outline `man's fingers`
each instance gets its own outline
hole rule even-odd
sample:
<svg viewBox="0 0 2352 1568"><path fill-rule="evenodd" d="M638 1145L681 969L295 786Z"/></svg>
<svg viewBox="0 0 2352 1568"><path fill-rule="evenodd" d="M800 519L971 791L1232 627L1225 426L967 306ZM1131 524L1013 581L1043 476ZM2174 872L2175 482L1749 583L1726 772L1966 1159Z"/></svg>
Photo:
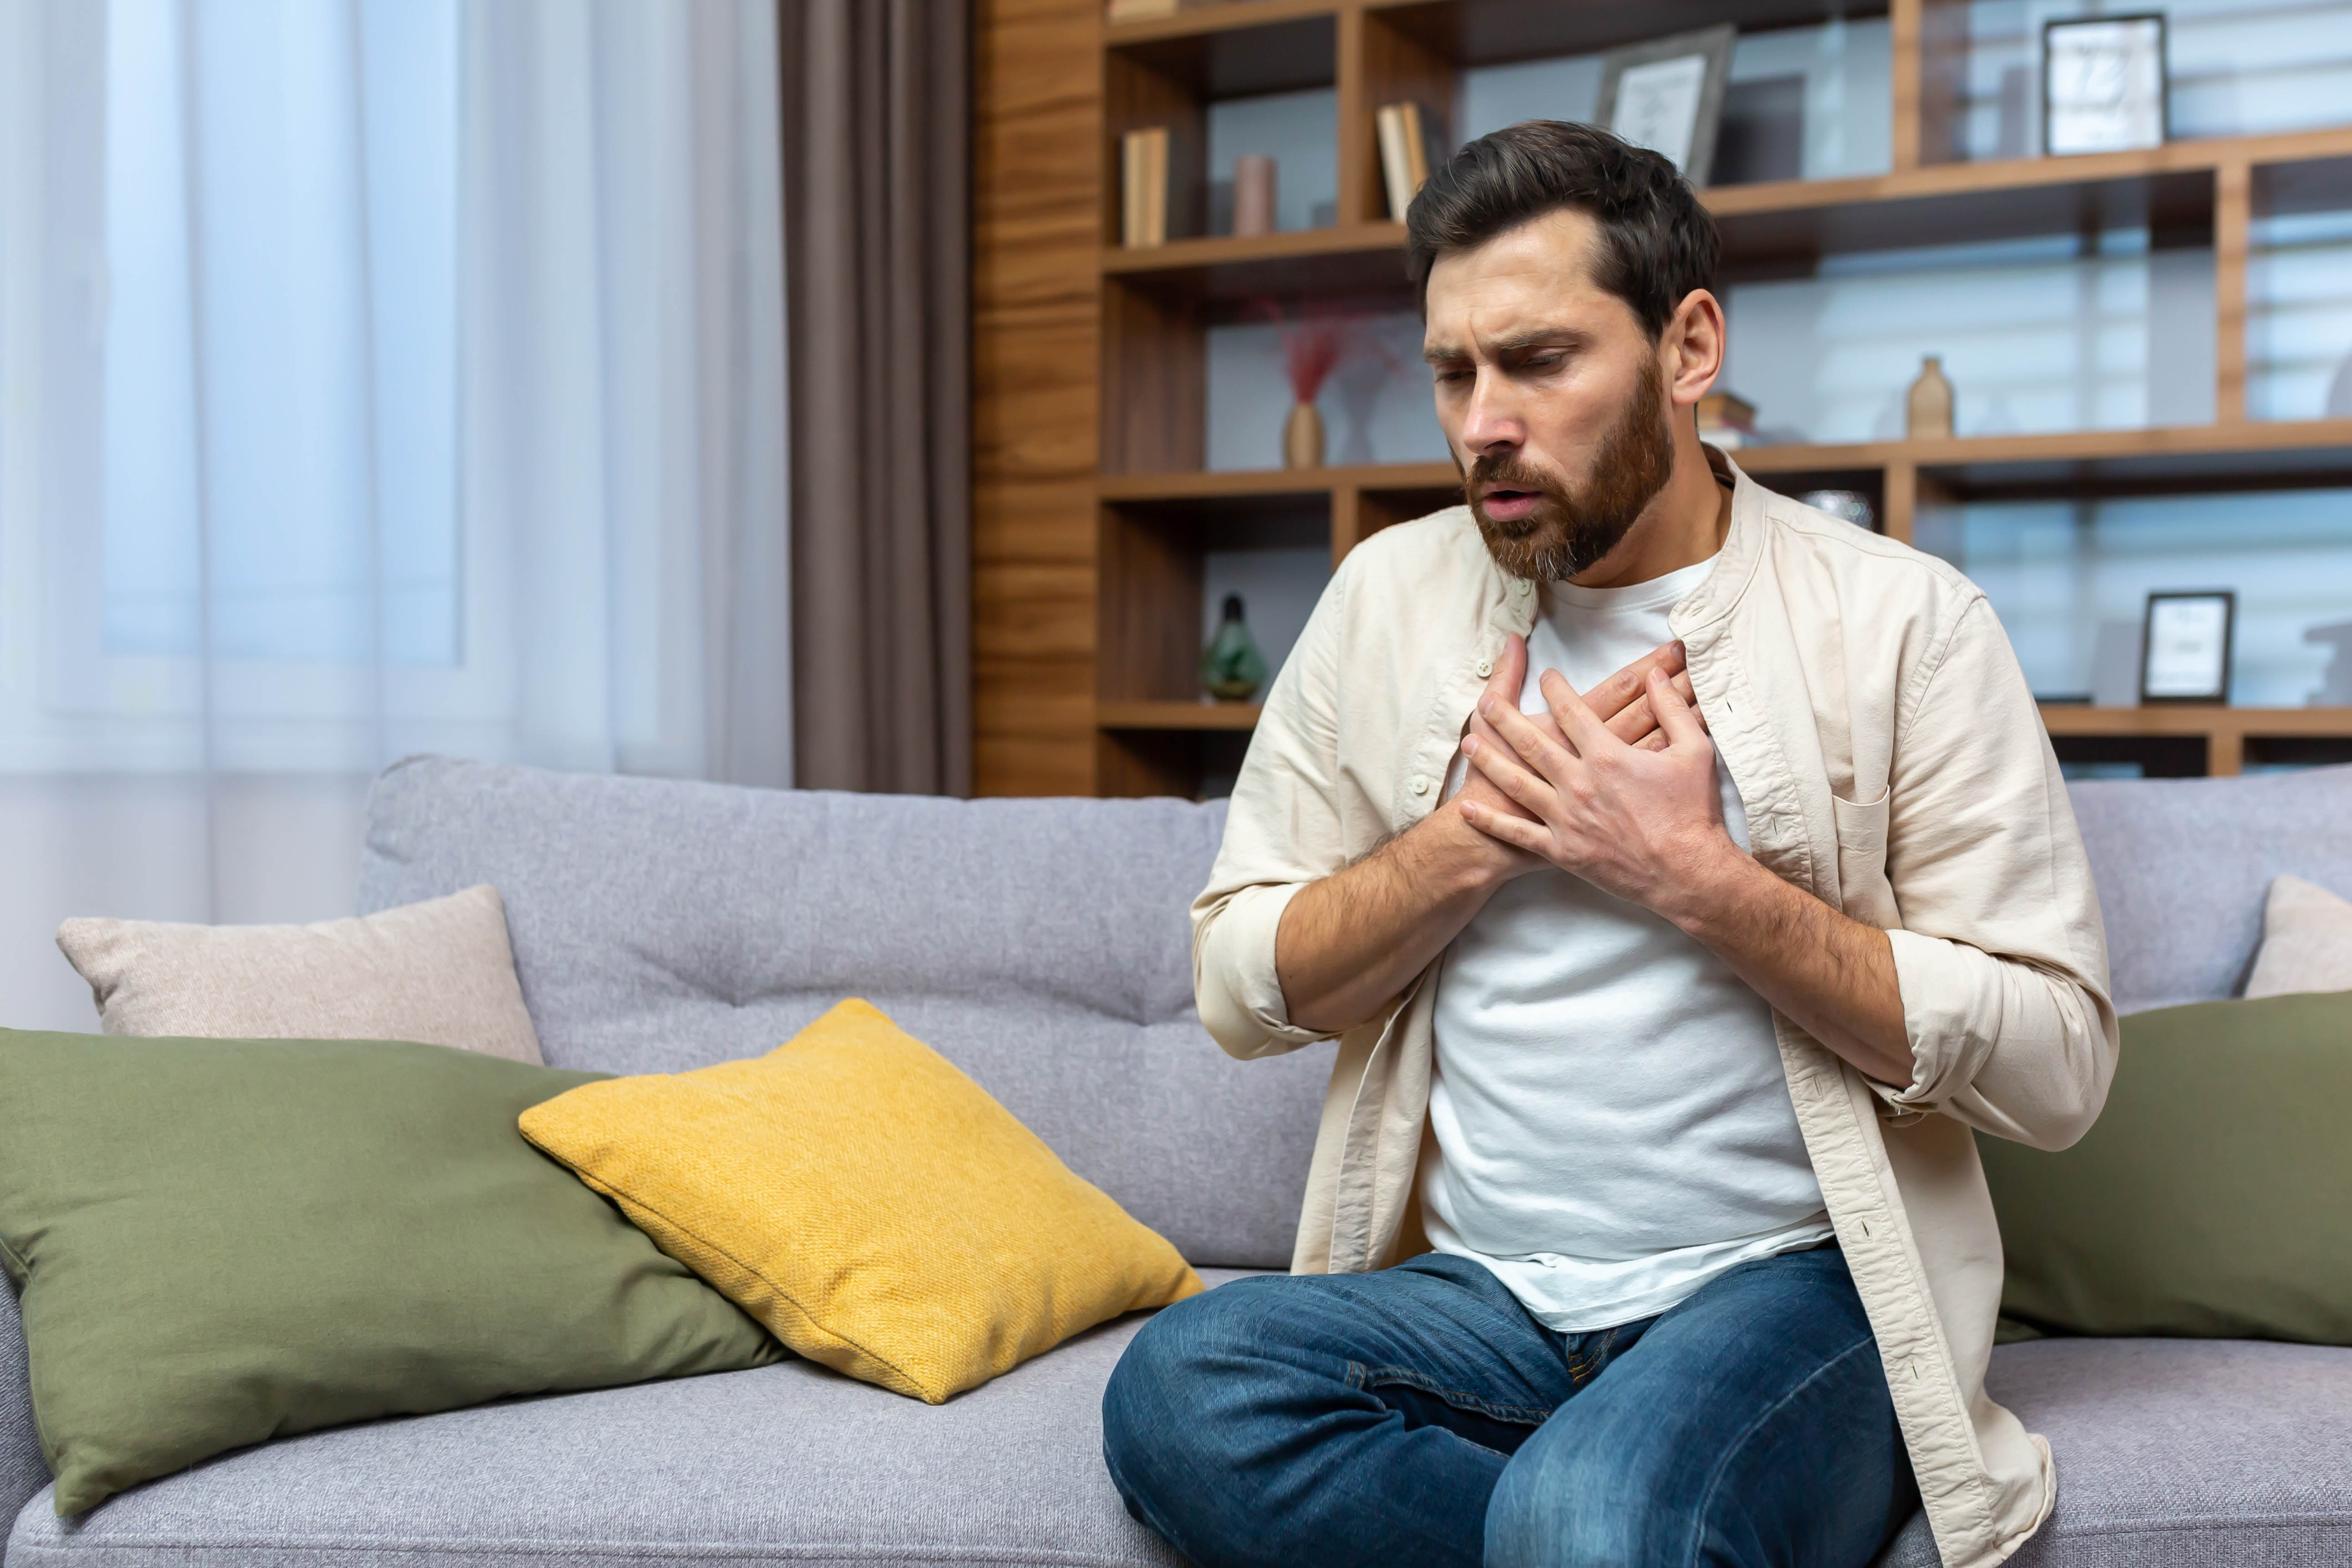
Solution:
<svg viewBox="0 0 2352 1568"><path fill-rule="evenodd" d="M1649 682L1648 697L1659 721L1660 728L1673 745L1691 744L1705 741L1706 731L1694 709L1664 677L1654 673Z"/></svg>
<svg viewBox="0 0 2352 1568"><path fill-rule="evenodd" d="M1589 758L1599 752L1622 744L1565 679L1555 670L1546 670L1538 686L1562 734L1579 756Z"/></svg>
<svg viewBox="0 0 2352 1568"><path fill-rule="evenodd" d="M1525 639L1515 633L1507 637L1503 651L1486 684L1482 696L1491 696L1516 708L1520 700L1528 665Z"/></svg>
<svg viewBox="0 0 2352 1568"><path fill-rule="evenodd" d="M1681 676L1686 666L1683 644L1675 640L1650 651L1581 694L1587 705L1603 721L1614 721L1642 698L1650 668L1663 668L1669 676ZM1637 740L1639 732L1628 735L1620 731L1620 740Z"/></svg>
<svg viewBox="0 0 2352 1568"><path fill-rule="evenodd" d="M1497 811L1490 807L1465 802L1462 808L1464 817L1476 829L1512 847L1540 856L1548 837L1545 828L1535 821Z"/></svg>
<svg viewBox="0 0 2352 1568"><path fill-rule="evenodd" d="M1537 804L1578 765L1571 751L1535 721L1507 705L1491 701L1483 704L1482 712L1499 744L1475 743L1476 736L1465 741L1465 753L1512 799L1537 811ZM1514 772L1543 783L1543 791L1532 795L1519 784Z"/></svg>
<svg viewBox="0 0 2352 1568"><path fill-rule="evenodd" d="M1655 714L1645 693L1606 721L1609 731L1629 745L1644 744L1653 737L1657 737L1656 744L1649 749L1659 749L1667 743L1658 728ZM1674 689L1685 703L1695 705L1695 698L1688 674L1677 674L1673 680Z"/></svg>

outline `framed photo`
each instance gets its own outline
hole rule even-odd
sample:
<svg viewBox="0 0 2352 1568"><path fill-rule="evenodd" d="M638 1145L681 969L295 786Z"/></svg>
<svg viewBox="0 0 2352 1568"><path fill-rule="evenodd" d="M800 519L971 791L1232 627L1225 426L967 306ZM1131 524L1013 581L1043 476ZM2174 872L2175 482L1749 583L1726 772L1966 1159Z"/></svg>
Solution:
<svg viewBox="0 0 2352 1568"><path fill-rule="evenodd" d="M2043 142L2046 154L2060 155L2150 148L2162 145L2168 138L2165 21L2158 14L2048 21L2043 31Z"/></svg>
<svg viewBox="0 0 2352 1568"><path fill-rule="evenodd" d="M2234 616L2234 593L2227 591L2152 593L2147 599L2140 679L2140 699L2143 703L2182 702L2227 703L2230 686Z"/></svg>
<svg viewBox="0 0 2352 1568"><path fill-rule="evenodd" d="M1725 24L1612 51L1604 58L1595 122L1627 142L1658 152L1669 159L1694 187L1708 184L1737 26Z"/></svg>

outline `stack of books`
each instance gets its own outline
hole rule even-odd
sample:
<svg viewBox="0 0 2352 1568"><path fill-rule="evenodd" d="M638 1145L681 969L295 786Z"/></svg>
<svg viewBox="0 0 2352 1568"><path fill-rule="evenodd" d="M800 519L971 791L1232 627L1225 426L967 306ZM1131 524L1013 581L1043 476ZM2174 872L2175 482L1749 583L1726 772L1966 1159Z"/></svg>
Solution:
<svg viewBox="0 0 2352 1568"><path fill-rule="evenodd" d="M1696 406L1696 419L1699 435L1704 441L1726 451L1761 444L1755 427L1755 406L1728 392L1712 391L1701 397Z"/></svg>

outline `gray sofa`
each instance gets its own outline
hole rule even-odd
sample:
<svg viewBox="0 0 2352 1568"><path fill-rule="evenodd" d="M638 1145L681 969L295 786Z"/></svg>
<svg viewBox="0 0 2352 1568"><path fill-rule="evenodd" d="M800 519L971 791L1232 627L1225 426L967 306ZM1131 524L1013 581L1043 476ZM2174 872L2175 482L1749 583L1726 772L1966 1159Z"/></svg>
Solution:
<svg viewBox="0 0 2352 1568"><path fill-rule="evenodd" d="M523 991L551 1063L623 1072L675 1070L768 1050L845 994L865 995L961 1064L1086 1175L1174 1242L1213 1280L1286 1264L1328 1066L1328 1049L1245 1065L1223 1057L1192 1012L1185 909L1215 853L1223 809L1170 801L955 801L766 792L418 760L388 770L372 801L362 902L378 909L490 881L504 894ZM10 1297L0 1310L0 1498L16 1515L7 1566L508 1563L572 1568L695 1559L803 1564L1168 1564L1175 1560L1122 1510L1098 1460L1098 1391L1138 1321L1108 1323L946 1405L929 1408L796 1361L750 1372L540 1399L307 1435L230 1455L120 1496L69 1527L54 1517L30 1415L20 1330ZM2053 1441L2063 1476L2058 1511L2020 1565L2352 1563L2352 1351L2246 1342L2049 1341L1998 1351L1990 1386ZM2105 899L2119 1001L2127 1009L2231 994L2252 956L2266 880L2281 869L2352 890L2352 769L2243 780L2081 784L2074 794ZM1936 1559L1916 1519L1885 1560L1913 1568Z"/></svg>

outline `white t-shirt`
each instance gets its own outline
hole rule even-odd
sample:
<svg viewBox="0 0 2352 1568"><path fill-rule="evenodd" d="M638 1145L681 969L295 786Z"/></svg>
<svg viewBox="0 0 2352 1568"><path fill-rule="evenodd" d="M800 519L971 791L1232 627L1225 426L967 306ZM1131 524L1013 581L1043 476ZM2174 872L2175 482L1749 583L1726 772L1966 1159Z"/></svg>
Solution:
<svg viewBox="0 0 2352 1568"><path fill-rule="evenodd" d="M1767 1005L1716 956L1660 916L1549 868L1516 879L1496 894L1445 952L1439 981L1430 1120L1434 1143L1423 1177L1424 1225L1436 1250L1475 1258L1496 1274L1537 1319L1563 1333L1611 1327L1664 1311L1737 1264L1818 1243L1833 1234L1790 1101ZM1545 709L1537 677L1555 668L1580 692L1671 638L1667 613L1712 570L1711 560L1636 586L1603 591L1554 584L1530 636L1523 710ZM1747 822L1737 789L1718 770L1727 828L1744 849ZM1458 789L1465 765L1457 756L1447 790Z"/></svg>

